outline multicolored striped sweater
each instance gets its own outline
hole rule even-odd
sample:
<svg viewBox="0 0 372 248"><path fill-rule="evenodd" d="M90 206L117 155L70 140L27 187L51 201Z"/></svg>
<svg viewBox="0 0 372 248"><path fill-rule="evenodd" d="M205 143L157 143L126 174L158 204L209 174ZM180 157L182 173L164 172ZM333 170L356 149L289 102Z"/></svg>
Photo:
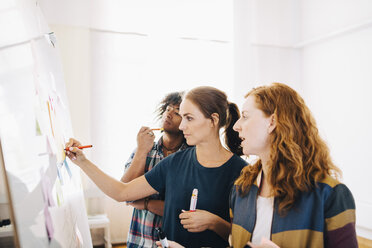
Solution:
<svg viewBox="0 0 372 248"><path fill-rule="evenodd" d="M316 188L310 192L303 192L298 198L294 206L283 216L279 215L277 205L277 198L274 202L274 210L271 231L271 240L276 244L282 248L293 247L298 248L302 247L313 248L329 247L348 248L358 247L355 228L355 205L353 197L350 191L345 185L330 177L317 183ZM256 220L256 202L258 191L258 178L255 183L251 187L249 191L245 196L240 196L236 184L233 188L230 201L230 212L232 220L232 244L234 248L245 247L247 242L251 240Z"/></svg>

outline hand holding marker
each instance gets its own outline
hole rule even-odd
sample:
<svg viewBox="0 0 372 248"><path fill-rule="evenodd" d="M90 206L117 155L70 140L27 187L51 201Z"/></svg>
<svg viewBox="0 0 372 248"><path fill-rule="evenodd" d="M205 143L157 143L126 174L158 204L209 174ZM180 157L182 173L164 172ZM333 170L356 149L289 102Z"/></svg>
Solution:
<svg viewBox="0 0 372 248"><path fill-rule="evenodd" d="M67 147L64 149L66 154L71 160L75 160L77 159L76 154L75 154L72 152L73 148L77 148L81 150L86 148L90 148L94 146L90 145L80 146L82 145L78 146L72 147L74 146ZM73 154L75 155L72 155Z"/></svg>
<svg viewBox="0 0 372 248"><path fill-rule="evenodd" d="M86 145L84 146L79 146L76 148L81 149L90 148L93 146L91 145ZM66 150L68 150L68 148L63 149Z"/></svg>
<svg viewBox="0 0 372 248"><path fill-rule="evenodd" d="M147 133L151 136L154 136L154 133L152 131L163 131L165 129L161 128L153 128L149 129L152 130L149 132Z"/></svg>
<svg viewBox="0 0 372 248"><path fill-rule="evenodd" d="M164 232L160 229L162 228L156 227L155 230L157 231L159 238L160 241L163 248L168 248L169 246L167 239Z"/></svg>

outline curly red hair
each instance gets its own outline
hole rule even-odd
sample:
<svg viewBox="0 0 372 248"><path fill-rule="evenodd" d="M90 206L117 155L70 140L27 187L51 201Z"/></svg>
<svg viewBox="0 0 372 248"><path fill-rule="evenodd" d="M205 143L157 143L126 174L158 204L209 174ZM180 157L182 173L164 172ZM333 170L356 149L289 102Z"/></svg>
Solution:
<svg viewBox="0 0 372 248"><path fill-rule="evenodd" d="M271 146L269 170L267 178L272 186L274 195L278 200L279 213L284 213L294 205L297 195L301 192L309 191L316 187L316 183L328 176L337 178L341 176L341 172L337 166L332 162L330 155L329 148L320 136L314 119L309 109L300 95L294 90L285 84L277 83L252 89L245 97L254 96L256 101L257 107L264 112L266 116L274 115L277 124L270 136L271 142ZM262 167L260 159L254 165L245 167L240 176L235 183L238 187L242 195L245 195L255 180Z"/></svg>

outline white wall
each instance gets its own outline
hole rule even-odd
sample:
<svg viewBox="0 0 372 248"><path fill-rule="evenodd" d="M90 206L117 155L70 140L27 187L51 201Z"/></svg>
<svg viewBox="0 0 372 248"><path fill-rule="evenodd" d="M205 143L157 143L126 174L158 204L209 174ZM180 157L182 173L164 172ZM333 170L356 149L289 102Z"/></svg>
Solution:
<svg viewBox="0 0 372 248"><path fill-rule="evenodd" d="M370 178L372 174L371 158L372 122L372 72L371 68L372 60L372 1L352 1L346 0L330 1L318 0L307 1L303 0L301 10L303 27L302 31L303 43L303 87L304 97L315 116L322 135L329 145L334 162L343 170L343 180L353 193L356 202L357 224L357 231L359 235L372 239L372 182Z"/></svg>
<svg viewBox="0 0 372 248"><path fill-rule="evenodd" d="M356 201L357 225L357 235L372 239L372 181L368 178L372 175L371 156L371 146L372 133L369 129L372 125L372 69L372 2L359 0L304 0L300 1L254 0L235 0L234 12L235 96L240 98L253 86L277 81L287 83L298 91L303 97L315 116L322 136L329 145L333 159L343 172L343 181L351 190Z"/></svg>
<svg viewBox="0 0 372 248"><path fill-rule="evenodd" d="M241 104L243 101L243 96L253 87L264 83L279 82L287 83L299 91L301 85L301 76L302 62L301 51L292 46L300 40L299 5L299 1L293 0L285 0L281 1L269 0L236 0L234 3L234 75L235 79L234 96Z"/></svg>

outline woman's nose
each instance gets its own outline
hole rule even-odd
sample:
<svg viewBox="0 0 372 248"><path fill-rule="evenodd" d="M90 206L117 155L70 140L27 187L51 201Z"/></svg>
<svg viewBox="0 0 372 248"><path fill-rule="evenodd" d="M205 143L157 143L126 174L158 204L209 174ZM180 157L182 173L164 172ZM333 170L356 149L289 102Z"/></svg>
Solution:
<svg viewBox="0 0 372 248"><path fill-rule="evenodd" d="M182 120L179 126L179 130L183 131L184 129L185 131L185 125L183 120Z"/></svg>
<svg viewBox="0 0 372 248"><path fill-rule="evenodd" d="M233 129L234 131L239 132L240 129L239 124L240 119L234 124Z"/></svg>

